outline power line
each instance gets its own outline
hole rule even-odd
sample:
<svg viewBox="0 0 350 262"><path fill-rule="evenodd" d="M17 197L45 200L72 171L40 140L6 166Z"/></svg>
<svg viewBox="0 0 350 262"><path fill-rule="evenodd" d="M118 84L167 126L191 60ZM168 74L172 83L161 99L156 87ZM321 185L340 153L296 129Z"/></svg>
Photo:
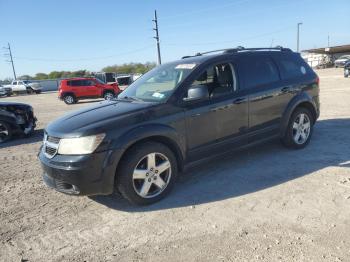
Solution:
<svg viewBox="0 0 350 262"><path fill-rule="evenodd" d="M69 59L49 58L26 57L18 57L16 56L15 58L20 60L35 61L52 62L56 61L57 62L66 62L83 61L102 60L120 56L131 54L146 50L154 47L152 46L154 45L149 45L142 48L137 49L121 53L117 54L110 55L106 56L97 57L83 58Z"/></svg>
<svg viewBox="0 0 350 262"><path fill-rule="evenodd" d="M164 43L164 45L173 46L184 46L182 45L189 46L193 46L212 45L218 44L233 43L239 41L253 39L262 37L276 34L277 33L283 32L291 30L295 26L288 26L286 27L278 29L280 30L271 31L273 32L268 32L261 34L256 35L247 37L245 38L241 38L234 40L223 41L200 43L185 43L185 42L182 44L170 44Z"/></svg>
<svg viewBox="0 0 350 262"><path fill-rule="evenodd" d="M154 38L156 39L157 45L158 61L159 66L161 64L161 60L160 45L159 31L158 26L157 12L155 9L154 14L154 20L152 20L155 24L155 28L152 29L155 31L156 35Z"/></svg>

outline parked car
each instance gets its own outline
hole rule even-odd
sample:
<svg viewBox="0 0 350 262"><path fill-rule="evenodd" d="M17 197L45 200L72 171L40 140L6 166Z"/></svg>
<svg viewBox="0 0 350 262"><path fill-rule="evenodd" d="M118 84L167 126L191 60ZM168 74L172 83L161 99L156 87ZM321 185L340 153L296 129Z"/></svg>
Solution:
<svg viewBox="0 0 350 262"><path fill-rule="evenodd" d="M139 74L132 74L130 75L121 75L116 77L116 79L120 89L123 90L127 89L126 88L140 77L143 75Z"/></svg>
<svg viewBox="0 0 350 262"><path fill-rule="evenodd" d="M14 80L10 85L6 85L3 87L11 88L13 93L19 93L23 92L30 93L34 93L38 94L41 93L42 89L41 85L39 83L30 81L31 80Z"/></svg>
<svg viewBox="0 0 350 262"><path fill-rule="evenodd" d="M313 131L313 127L319 115L319 78L298 53L294 53L289 49L279 48L229 49L210 55L203 53L159 66L144 75L133 83L114 100L101 103L69 114L53 122L47 126L43 143L39 156L43 169L43 179L47 185L61 192L76 195L87 195L110 194L115 191L119 192L132 203L141 205L154 203L168 194L174 185L179 172L204 160L274 139L280 139L286 147L297 149L304 148L310 141Z"/></svg>
<svg viewBox="0 0 350 262"><path fill-rule="evenodd" d="M8 102L0 102L0 144L9 140L15 135L24 135L28 136L35 130L37 118L34 115L33 108L29 105L20 103Z"/></svg>
<svg viewBox="0 0 350 262"><path fill-rule="evenodd" d="M334 63L336 68L340 67L344 67L345 63L349 62L350 60L350 55L345 55L343 56L342 56L335 60Z"/></svg>
<svg viewBox="0 0 350 262"><path fill-rule="evenodd" d="M7 96L11 96L12 94L12 89L8 87L6 87L0 86L0 97Z"/></svg>
<svg viewBox="0 0 350 262"><path fill-rule="evenodd" d="M67 104L72 104L77 103L80 99L103 98L108 101L113 98L120 93L120 90L117 83L106 84L96 78L73 78L61 80L59 88L59 98L63 100Z"/></svg>
<svg viewBox="0 0 350 262"><path fill-rule="evenodd" d="M344 66L344 77L347 78L349 77L350 73L350 61L348 61Z"/></svg>

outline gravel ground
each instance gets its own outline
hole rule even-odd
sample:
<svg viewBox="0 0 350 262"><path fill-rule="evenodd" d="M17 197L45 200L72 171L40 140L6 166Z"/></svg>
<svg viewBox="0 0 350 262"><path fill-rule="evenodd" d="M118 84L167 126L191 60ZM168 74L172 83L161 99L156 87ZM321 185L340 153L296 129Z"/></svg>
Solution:
<svg viewBox="0 0 350 262"><path fill-rule="evenodd" d="M297 151L286 149L276 142L250 149L189 171L181 177L172 194L159 203L148 207L132 207L124 200L109 196L99 197L72 197L54 191L46 187L41 180L41 170L36 155L41 143L43 128L52 120L70 110L89 105L84 102L70 107L56 99L57 93L5 98L0 101L18 101L32 104L39 120L38 131L30 139L17 139L0 147L0 261L350 261L350 79L343 79L341 69L318 70L321 80L321 116L315 127L313 138L307 148Z"/></svg>

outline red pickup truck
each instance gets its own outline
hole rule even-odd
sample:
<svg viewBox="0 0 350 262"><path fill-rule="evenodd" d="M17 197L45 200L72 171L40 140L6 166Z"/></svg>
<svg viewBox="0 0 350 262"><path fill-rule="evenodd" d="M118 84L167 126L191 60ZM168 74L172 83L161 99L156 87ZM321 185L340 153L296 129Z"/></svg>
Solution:
<svg viewBox="0 0 350 262"><path fill-rule="evenodd" d="M67 104L73 104L78 102L78 100L84 99L99 98L103 98L108 100L113 98L121 92L117 83L107 84L102 82L96 78L72 78L66 79L61 80L59 88L59 98L63 100Z"/></svg>

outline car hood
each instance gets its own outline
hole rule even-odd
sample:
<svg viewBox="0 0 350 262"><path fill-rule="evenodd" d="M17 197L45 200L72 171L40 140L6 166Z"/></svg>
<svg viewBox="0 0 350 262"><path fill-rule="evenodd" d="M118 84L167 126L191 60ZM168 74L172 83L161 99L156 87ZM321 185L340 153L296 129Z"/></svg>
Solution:
<svg viewBox="0 0 350 262"><path fill-rule="evenodd" d="M14 102L0 102L0 106L12 106L27 107L31 107L30 105L22 103Z"/></svg>
<svg viewBox="0 0 350 262"><path fill-rule="evenodd" d="M114 101L105 101L101 102L96 105L85 108L69 113L58 119L52 122L47 126L46 130L49 135L59 137L77 137L83 135L95 134L97 129L103 132L104 127L118 119L125 117L155 105L154 103L133 102L116 100Z"/></svg>

